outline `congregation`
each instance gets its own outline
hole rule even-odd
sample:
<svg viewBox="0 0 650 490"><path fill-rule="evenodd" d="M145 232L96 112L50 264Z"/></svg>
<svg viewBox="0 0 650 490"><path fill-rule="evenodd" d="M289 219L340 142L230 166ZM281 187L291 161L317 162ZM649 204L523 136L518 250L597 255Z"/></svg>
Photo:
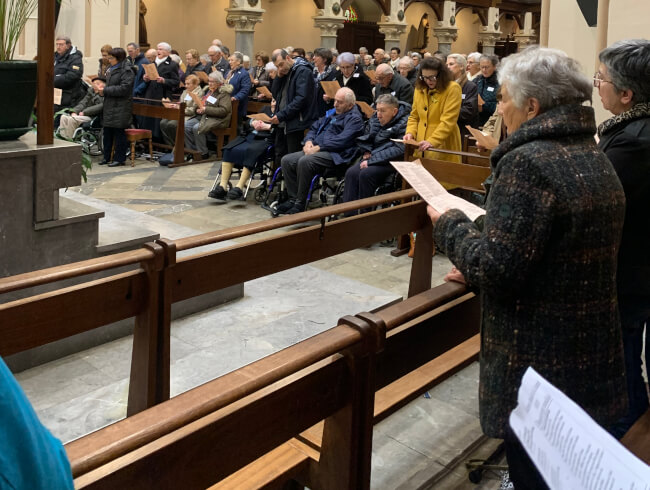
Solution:
<svg viewBox="0 0 650 490"><path fill-rule="evenodd" d="M134 42L125 49L108 47L91 86L83 87L81 54L65 36L56 42L55 87L62 88L60 134L69 136L76 126L100 117L104 141L104 164L121 167L126 159L125 129L133 126L151 130L156 140L174 145L175 121L131 115L134 97L172 105L185 101L185 145L205 159L210 155L210 132L229 125L236 102L239 134L224 147L220 179L208 196L219 202L244 199L244 188L260 156L272 148L275 168L281 168L287 199L271 208L273 217L307 210L309 187L315 176L332 172L345 182L343 198L346 202L368 197L394 172L389 161L401 158L409 141L416 142L418 157L461 163L459 155L468 127L481 128L490 139L492 174L486 187L485 219L473 222L458 210L428 208L436 245L456 266L447 279L465 283L482 296L480 417L485 434L504 439L511 478L515 488L547 488L506 421L516 404L517 389L524 370L531 365L586 410L602 426L619 439L648 408L648 397L642 371L642 352L645 344L645 365L650 362L650 336L643 334L650 315L650 264L642 239L649 223L647 200L650 182L650 41L640 40L619 41L600 53L600 67L592 80L584 75L578 63L559 50L534 47L500 60L495 55L410 53L402 58L399 48L351 53L318 48L311 52L293 46L255 54L254 62L215 39L204 57L195 49L186 50L184 63L166 42L143 54ZM597 126L591 102L594 87L611 118ZM268 101L265 120L246 118L250 102ZM233 169L242 168L239 182L228 188ZM335 80L339 87L333 95L326 87ZM152 77L149 65L155 65L157 77Z"/></svg>

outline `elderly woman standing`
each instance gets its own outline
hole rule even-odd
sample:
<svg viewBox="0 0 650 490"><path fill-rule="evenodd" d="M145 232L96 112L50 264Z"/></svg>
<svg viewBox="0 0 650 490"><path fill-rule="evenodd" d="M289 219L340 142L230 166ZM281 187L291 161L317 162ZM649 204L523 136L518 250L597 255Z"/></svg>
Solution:
<svg viewBox="0 0 650 490"><path fill-rule="evenodd" d="M476 128L478 125L478 88L472 81L468 80L466 69L468 64L466 60L461 54L449 54L446 63L456 82L461 86L462 94L462 103L460 113L458 120L458 124L461 135L461 139L470 132L466 128L467 125Z"/></svg>
<svg viewBox="0 0 650 490"><path fill-rule="evenodd" d="M462 102L461 87L452 80L452 76L443 62L436 58L426 58L421 64L413 100L413 107L408 122L404 139L419 141L419 151L424 152L431 152L426 157L457 162L460 163L460 156L434 152L436 148L457 151L461 150L460 132L457 123Z"/></svg>
<svg viewBox="0 0 650 490"><path fill-rule="evenodd" d="M213 129L228 127L232 114L232 105L231 100L232 86L224 83L223 75L217 70L210 73L208 77L208 89L202 98L204 108L198 107L196 110L196 115L187 120L185 126L185 139L187 147L200 152L202 159L206 160L209 156L206 135Z"/></svg>
<svg viewBox="0 0 650 490"><path fill-rule="evenodd" d="M482 429L489 437L504 438L511 478L516 488L545 488L546 486L506 423L517 402L517 393L523 373L530 365L578 404L606 429L625 412L624 369L615 280L617 253L624 216L625 198L614 168L593 141L596 128L593 108L581 105L592 98L591 82L582 74L578 63L559 50L530 48L504 59L500 67L501 108L509 136L491 155L494 180L487 198L483 230L455 208L441 213L429 206L429 214L434 224L434 241L463 275L468 285L480 290L482 309L479 406Z"/></svg>
<svg viewBox="0 0 650 490"><path fill-rule="evenodd" d="M338 55L337 62L339 70L336 72L335 79L341 87L346 87L351 89L355 93L356 101L362 101L370 105L373 101L372 86L369 77L363 72L361 68L355 65L354 55L349 52L345 52ZM322 99L333 107L333 102L325 93Z"/></svg>
<svg viewBox="0 0 650 490"><path fill-rule="evenodd" d="M244 55L236 50L228 59L231 69L227 75L226 82L232 86L232 90L231 101L238 100L238 120L241 121L246 116L247 110L248 98L251 88L251 81L249 73L243 66Z"/></svg>
<svg viewBox="0 0 650 490"><path fill-rule="evenodd" d="M324 90L320 82L323 81L331 81L335 79L337 72L334 65L332 64L333 58L332 52L326 48L317 48L314 52L314 63L313 74L315 86L315 110L317 114L317 118L323 117L330 106L323 98Z"/></svg>
<svg viewBox="0 0 650 490"><path fill-rule="evenodd" d="M98 92L104 96L103 115L103 134L104 160L99 164L109 164L109 167L125 166L127 143L124 129L130 127L132 120L132 98L133 86L135 77L130 65L125 62L126 56L125 50L121 48L114 48L109 51L108 59L111 66L107 71L106 86ZM113 158L113 162L109 163L114 144L115 145Z"/></svg>
<svg viewBox="0 0 650 490"><path fill-rule="evenodd" d="M622 436L641 415L648 409L649 403L642 371L643 329L646 324L646 369L650 364L650 333L647 327L650 323L650 255L647 249L647 236L650 225L650 40L627 40L618 42L599 53L600 67L594 78L594 85L598 90L604 108L614 115L598 127L599 146L611 161L624 188L626 199L625 221L618 259L617 279L619 304L625 356L629 409L627 416L616 425L615 436Z"/></svg>

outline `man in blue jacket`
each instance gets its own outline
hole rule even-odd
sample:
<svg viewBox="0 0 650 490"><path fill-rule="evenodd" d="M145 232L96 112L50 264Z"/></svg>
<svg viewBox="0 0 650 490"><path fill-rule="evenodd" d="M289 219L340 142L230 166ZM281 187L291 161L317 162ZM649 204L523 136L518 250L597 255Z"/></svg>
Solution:
<svg viewBox="0 0 650 490"><path fill-rule="evenodd" d="M345 174L345 183L343 201L348 202L373 196L375 191L396 170L391 166L390 161L403 160L404 152L404 145L393 140L402 139L406 131L407 122L411 111L411 105L400 101L394 95L384 94L378 97L376 103L377 111L369 120L363 135L359 136L356 140L357 153L362 155L361 160L350 167ZM358 214L355 210L352 214Z"/></svg>
<svg viewBox="0 0 650 490"><path fill-rule="evenodd" d="M289 200L277 206L273 213L274 217L283 214L294 214L305 210L307 196L312 178L318 173L322 173L328 168L333 168L338 165L347 165L356 153L355 138L363 132L363 118L356 106L356 100L353 90L344 87L337 91L334 101L334 109L327 111L326 115L313 124L305 138L302 151L287 154L282 159L282 169L284 178L289 196Z"/></svg>

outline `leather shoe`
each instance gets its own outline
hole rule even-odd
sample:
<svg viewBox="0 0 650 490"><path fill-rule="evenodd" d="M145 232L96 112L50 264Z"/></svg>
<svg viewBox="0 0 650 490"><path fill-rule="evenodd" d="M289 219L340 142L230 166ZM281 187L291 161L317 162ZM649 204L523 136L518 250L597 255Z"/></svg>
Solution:
<svg viewBox="0 0 650 490"><path fill-rule="evenodd" d="M114 167L123 166L125 165L125 162L117 162L115 161L107 165L110 167Z"/></svg>
<svg viewBox="0 0 650 490"><path fill-rule="evenodd" d="M108 165L110 162L106 160L102 160L99 164L100 165Z"/></svg>

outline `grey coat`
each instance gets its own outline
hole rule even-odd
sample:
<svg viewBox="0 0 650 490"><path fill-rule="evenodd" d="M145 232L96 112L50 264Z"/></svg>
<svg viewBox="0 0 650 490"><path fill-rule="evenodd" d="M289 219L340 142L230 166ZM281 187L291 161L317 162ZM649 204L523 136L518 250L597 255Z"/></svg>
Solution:
<svg viewBox="0 0 650 490"><path fill-rule="evenodd" d="M231 95L233 88L230 84L225 84L220 87L218 94L212 94L216 100L212 102L205 101L205 111L200 120L199 125L198 134L204 134L209 132L213 129L226 128L230 125L232 114L232 108Z"/></svg>
<svg viewBox="0 0 650 490"><path fill-rule="evenodd" d="M132 97L134 78L134 72L124 61L110 68L107 74L107 83L104 92L103 124L105 127L120 128L127 128L131 125L132 117Z"/></svg>
<svg viewBox="0 0 650 490"><path fill-rule="evenodd" d="M85 116L94 117L102 114L103 110L104 97L94 91L93 87L89 87L85 96L71 111L77 113L83 112Z"/></svg>
<svg viewBox="0 0 650 490"><path fill-rule="evenodd" d="M583 408L605 429L624 414L626 402L624 369L615 280L618 248L623 224L625 201L622 187L610 162L596 146L593 136L596 130L593 108L576 105L561 105L524 123L493 152L491 157L494 180L487 199L484 226L482 231L461 212L453 209L444 213L434 227L435 243L463 274L470 286L480 290L482 309L479 405L481 426L489 437L503 438L509 414L516 406L517 393L524 370L531 366Z"/></svg>

